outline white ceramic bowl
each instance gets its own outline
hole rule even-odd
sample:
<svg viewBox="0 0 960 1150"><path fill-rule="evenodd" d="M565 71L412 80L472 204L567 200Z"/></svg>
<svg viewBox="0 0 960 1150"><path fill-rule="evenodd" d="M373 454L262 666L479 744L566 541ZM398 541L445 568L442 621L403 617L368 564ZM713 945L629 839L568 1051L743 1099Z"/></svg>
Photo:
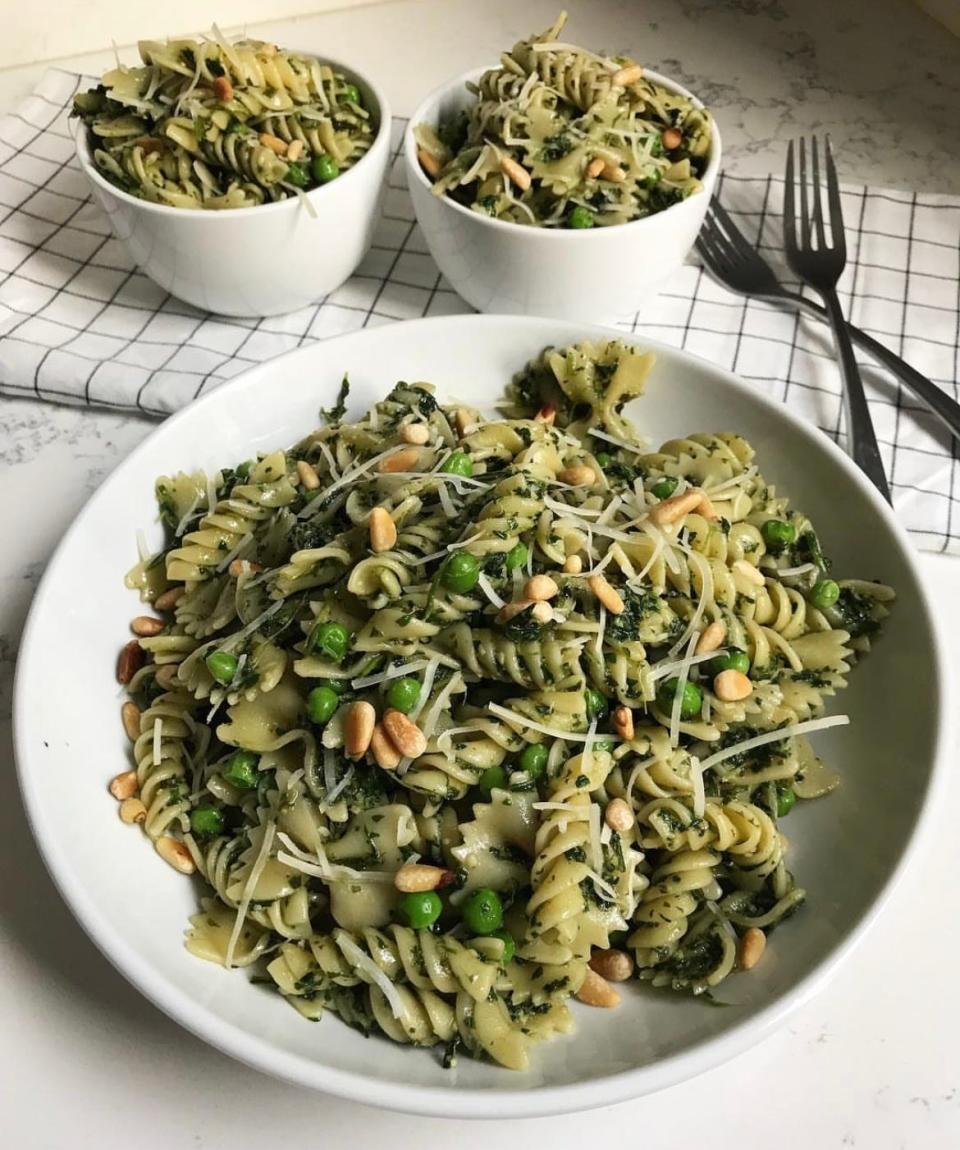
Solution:
<svg viewBox="0 0 960 1150"><path fill-rule="evenodd" d="M436 196L418 161L414 129L420 123L436 125L474 102L465 83L478 80L486 68L469 71L434 91L417 109L407 127L404 144L407 179L418 221L435 262L455 290L479 311L604 322L635 314L654 296L660 284L682 265L699 233L720 167L722 148L719 130L713 122L713 140L701 192L654 215L622 225L581 230L536 228L495 219L462 206L447 196ZM699 108L703 104L679 84L650 70L646 77L690 99Z"/></svg>
<svg viewBox="0 0 960 1150"><path fill-rule="evenodd" d="M80 121L73 127L78 157L96 199L106 213L115 236L122 241L133 261L161 287L196 307L223 315L246 317L283 314L302 308L331 292L350 276L369 249L379 214L389 156L391 111L380 87L343 64L327 60L359 87L366 107L371 110L377 135L371 148L357 163L328 184L306 193L317 214L312 218L298 197L252 207L226 210L185 209L152 203L127 194L108 181L94 165L88 131Z"/></svg>
<svg viewBox="0 0 960 1150"><path fill-rule="evenodd" d="M135 528L148 527L150 544L160 543L152 491L155 475L222 465L300 439L336 394L344 371L351 373L351 415L383 396L397 378L432 380L445 395L490 407L513 372L545 346L612 334L567 323L506 317L461 316L391 325L332 339L256 367L164 422L108 479L75 521L47 568L22 638L15 692L15 744L21 785L32 827L58 887L94 941L128 978L172 1017L217 1047L266 1072L366 1103L455 1118L548 1114L613 1103L678 1082L756 1043L814 991L877 914L937 799L935 781L944 779L945 664L942 646L907 537L873 487L825 436L732 375L682 352L661 345L646 397L633 406L633 416L654 443L698 429L737 429L752 440L765 476L811 516L839 572L879 578L895 586L899 596L884 633L830 710L849 713L852 725L815 734L813 743L842 774L843 784L830 797L800 806L789 818L790 864L808 893L808 905L778 929L758 969L726 980L717 994L727 1010L637 984L622 987L623 1001L615 1012L573 1005L579 1032L538 1046L525 1075L461 1057L455 1072L442 1070L436 1052L397 1046L380 1037L364 1038L330 1014L311 1026L271 990L188 955L182 943L187 916L195 910L198 889L160 861L142 834L121 824L105 782L126 765L129 747L120 725L121 695L114 678L115 659L139 604L121 578L135 557ZM91 594L76 595L79 576Z"/></svg>

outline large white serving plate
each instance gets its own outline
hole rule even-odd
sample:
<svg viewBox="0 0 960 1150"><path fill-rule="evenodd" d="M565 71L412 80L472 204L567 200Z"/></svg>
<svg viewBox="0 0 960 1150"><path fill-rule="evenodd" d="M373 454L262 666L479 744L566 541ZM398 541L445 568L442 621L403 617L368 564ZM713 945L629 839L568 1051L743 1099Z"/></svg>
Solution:
<svg viewBox="0 0 960 1150"><path fill-rule="evenodd" d="M31 825L58 887L89 934L121 972L163 1010L203 1039L260 1070L363 1102L434 1115L494 1117L549 1114L612 1103L676 1083L757 1043L817 988L874 918L906 860L932 802L946 716L943 651L907 538L875 491L831 441L735 377L692 356L661 345L646 395L632 413L652 441L700 430L737 430L754 443L763 474L811 516L838 574L880 579L896 587L899 598L884 635L833 706L850 714L853 724L815 736L816 746L843 774L843 784L830 798L796 807L788 822L791 866L808 892L808 905L776 933L759 968L724 982L716 997L734 1005L723 1010L671 993L629 986L617 1011L598 1011L575 1005L578 1033L538 1047L530 1073L518 1074L462 1058L455 1071L443 1071L435 1053L363 1038L330 1015L311 1026L270 990L187 955L181 940L198 891L159 859L142 834L121 824L105 784L128 760L113 669L138 603L121 578L136 557L135 530L143 526L152 545L160 541L152 494L155 475L182 469L214 468L293 442L311 428L349 371L352 414L382 396L397 379L434 381L442 394L491 408L511 374L545 346L616 333L548 320L470 316L404 323L358 332L299 350L240 376L160 426L106 481L65 536L38 590L23 639L16 684L15 727L18 768Z"/></svg>

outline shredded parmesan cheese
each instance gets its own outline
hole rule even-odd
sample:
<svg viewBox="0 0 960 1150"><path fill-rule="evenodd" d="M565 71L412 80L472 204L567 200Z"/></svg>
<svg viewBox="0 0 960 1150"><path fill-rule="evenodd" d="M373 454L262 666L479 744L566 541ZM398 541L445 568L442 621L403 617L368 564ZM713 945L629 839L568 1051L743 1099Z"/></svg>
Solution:
<svg viewBox="0 0 960 1150"><path fill-rule="evenodd" d="M402 1019L406 1012L402 996L386 974L361 947L354 942L346 931L339 930L334 933L334 940L346 959L360 977L376 986L383 994L388 1003L395 1018Z"/></svg>
<svg viewBox="0 0 960 1150"><path fill-rule="evenodd" d="M267 863L276 828L274 821L270 820L264 825L262 841L245 883L226 951L224 965L229 969L233 964L233 955L245 921L254 889Z"/></svg>
<svg viewBox="0 0 960 1150"><path fill-rule="evenodd" d="M505 605L505 601L500 597L492 586L487 576L481 571L478 576L478 584L489 600L498 610Z"/></svg>
<svg viewBox="0 0 960 1150"><path fill-rule="evenodd" d="M715 753L701 762L703 772L712 769L727 759L741 754L763 745L815 731L850 724L850 718L846 714L805 721L791 725L744 740Z"/></svg>
<svg viewBox="0 0 960 1150"><path fill-rule="evenodd" d="M153 731L152 758L153 767L158 767L161 765L162 751L162 733L163 719L158 717L154 722Z"/></svg>
<svg viewBox="0 0 960 1150"><path fill-rule="evenodd" d="M532 720L514 711L491 702L488 706L489 711L511 724L537 731L555 739L561 739L572 742L585 743L593 739L590 734L575 733L561 730Z"/></svg>

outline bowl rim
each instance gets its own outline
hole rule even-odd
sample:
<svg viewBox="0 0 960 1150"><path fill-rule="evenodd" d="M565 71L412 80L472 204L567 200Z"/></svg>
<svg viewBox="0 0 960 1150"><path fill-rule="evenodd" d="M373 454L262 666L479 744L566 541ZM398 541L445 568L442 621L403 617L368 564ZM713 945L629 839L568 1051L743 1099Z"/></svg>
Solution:
<svg viewBox="0 0 960 1150"><path fill-rule="evenodd" d="M261 216L267 211L287 210L300 205L300 196L291 196L284 200L227 209L187 208L150 201L134 196L113 184L102 175L93 161L89 130L81 119L70 119L70 129L73 135L77 158L84 173L93 184L133 207L150 213L175 214L172 218L237 219L254 212ZM367 159L389 147L392 121L392 111L382 88L355 68L329 56L309 53L312 57L341 71L350 79L363 85L373 96L377 105L378 127L371 146L358 161L330 183L305 191L304 195L312 202L314 198L340 186L362 167Z"/></svg>
<svg viewBox="0 0 960 1150"><path fill-rule="evenodd" d="M695 354L633 332L574 321L531 317L472 314L409 320L402 326L420 333L426 344L437 327L488 326L491 340L505 326L543 331L546 344L556 340L559 327L565 330L564 338L617 338L667 357L678 356L722 381L723 387L745 394L831 457L886 525L913 580L920 613L931 636L929 669L934 689L930 713L935 716L928 782L908 837L902 843L883 886L843 938L811 970L782 995L723 1032L646 1066L636 1066L574 1085L466 1090L458 1087L417 1086L374 1080L359 1072L311 1064L301 1056L269 1046L269 1038L252 1035L224 1019L155 972L100 914L95 895L75 880L69 858L46 823L45 774L27 769L35 754L29 742L28 677L38 673L29 666L42 655L35 637L58 571L60 554L83 529L88 515L110 485L146 451L152 439L218 402L232 389L257 388L261 374L317 353L318 344L300 348L247 370L164 421L105 478L60 539L34 595L21 639L14 685L13 710L14 757L27 820L53 883L84 930L112 965L147 998L188 1031L236 1059L269 1075L368 1105L422 1115L451 1118L532 1117L555 1115L615 1104L672 1086L714 1067L757 1044L821 988L872 926L927 837L947 781L947 761L954 725L945 638L940 631L912 542L888 505L843 451L806 420L731 372ZM389 338L390 325L345 334L337 340Z"/></svg>
<svg viewBox="0 0 960 1150"><path fill-rule="evenodd" d="M473 222L499 230L506 229L515 234L518 227L524 228L522 234L535 240L542 239L546 242L582 242L608 234L621 234L624 228L650 227L689 204L697 202L700 196L709 193L719 174L722 157L722 140L718 122L711 111L711 145L706 168L701 179L702 188L700 192L649 216L598 229L583 229L528 227L475 212L445 195L433 196L433 185L424 172L416 156L417 148L414 132L416 125L431 121L425 110L448 95L463 88L467 82L474 81L499 64L489 64L482 67L470 69L433 89L420 103L408 121L404 134L404 156L409 180L416 180L436 200ZM644 76L691 101L696 108L709 111L697 96L677 81L651 69L643 68Z"/></svg>

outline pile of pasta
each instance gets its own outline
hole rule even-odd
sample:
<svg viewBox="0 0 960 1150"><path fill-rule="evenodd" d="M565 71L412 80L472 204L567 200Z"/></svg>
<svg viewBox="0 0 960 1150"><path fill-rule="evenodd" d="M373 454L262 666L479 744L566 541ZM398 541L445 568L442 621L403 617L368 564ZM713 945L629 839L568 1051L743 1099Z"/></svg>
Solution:
<svg viewBox="0 0 960 1150"><path fill-rule="evenodd" d="M95 164L107 179L129 194L172 207L222 209L246 207L288 198L330 181L361 158L372 145L375 127L358 88L343 73L316 59L284 51L269 43L245 40L231 44L220 36L209 40L183 39L138 44L143 67L118 66L104 75L99 85L75 97L74 111L90 129Z"/></svg>
<svg viewBox="0 0 960 1150"><path fill-rule="evenodd" d="M872 582L833 579L811 522L760 476L749 444L736 434L694 434L646 452L622 408L643 390L653 356L614 340L547 350L513 378L500 419L441 404L428 384L402 382L355 423L344 419L344 398L301 443L211 475L177 473L156 483L167 543L126 577L158 613L141 618L121 664L130 695L123 714L135 757L122 804L177 870L200 873L209 889L186 941L193 954L229 967L258 965L290 1003L311 1019L330 1009L352 1025L415 1045L441 1044L523 1069L532 1042L571 1029L570 997L607 1007L618 1000L612 981L632 974L657 986L703 994L757 959L758 947L805 897L790 872L780 822L793 803L826 793L837 778L816 756L806 735L847 719L822 713L886 615L892 590Z"/></svg>
<svg viewBox="0 0 960 1150"><path fill-rule="evenodd" d="M573 228L620 224L657 213L699 191L711 146L711 116L688 99L645 77L641 66L628 57L607 57L557 39L566 21L566 12L545 33L520 42L501 57L501 64L466 86L477 98L464 112L439 125L420 124L415 127L421 165L434 182L434 193L449 196L476 211L515 223L548 227Z"/></svg>

